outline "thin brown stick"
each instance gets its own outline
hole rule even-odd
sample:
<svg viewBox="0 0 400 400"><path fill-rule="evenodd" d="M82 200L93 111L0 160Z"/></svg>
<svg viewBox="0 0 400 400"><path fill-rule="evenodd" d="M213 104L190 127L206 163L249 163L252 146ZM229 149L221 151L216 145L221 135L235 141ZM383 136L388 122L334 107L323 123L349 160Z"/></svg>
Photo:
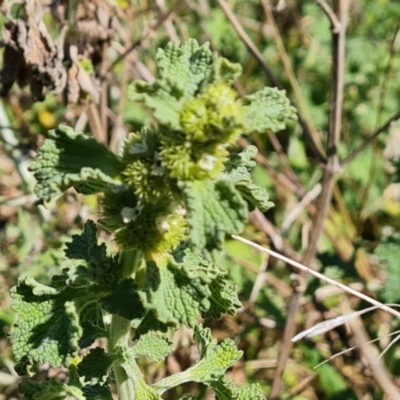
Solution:
<svg viewBox="0 0 400 400"><path fill-rule="evenodd" d="M382 82L380 90L379 102L375 129L380 125L381 121L381 117L384 106L385 100L387 93L388 84L390 81L390 74L393 68L394 58L396 51L397 46L396 45L397 38L400 30L400 20L399 20L389 47L389 59L386 66L384 74L382 78Z"/></svg>
<svg viewBox="0 0 400 400"><path fill-rule="evenodd" d="M269 25L272 30L273 37L277 47L278 53L286 74L289 79L300 114L303 116L309 128L315 142L322 155L324 153L321 142L305 101L299 84L296 78L293 70L291 61L287 53L282 39L279 33L272 10L272 7L269 0L262 0L261 2Z"/></svg>
<svg viewBox="0 0 400 400"><path fill-rule="evenodd" d="M105 140L102 134L102 126L99 111L96 105L93 103L89 101L87 105L87 109L88 119L90 130L97 141L101 143L105 143Z"/></svg>
<svg viewBox="0 0 400 400"><path fill-rule="evenodd" d="M179 37L177 33L170 17L166 19L164 23L166 31L168 35L169 39L175 43L179 43ZM155 3L158 10L160 14L164 14L165 12L165 1L163 0L155 0Z"/></svg>
<svg viewBox="0 0 400 400"><path fill-rule="evenodd" d="M350 154L342 160L340 166L343 167L353 160L357 155L361 152L370 144L383 132L387 130L392 124L394 122L400 119L400 111L399 111L394 114L380 127L370 136L364 140L362 144Z"/></svg>
<svg viewBox="0 0 400 400"><path fill-rule="evenodd" d="M314 375L310 375L305 378L299 383L290 390L290 395L288 399L289 400L297 396L298 395L308 387L309 387L312 382L313 381L317 378L317 374L312 374Z"/></svg>
<svg viewBox="0 0 400 400"><path fill-rule="evenodd" d="M101 71L100 75L102 76L100 101L99 108L99 113L101 124L101 132L98 133L101 135L101 143L108 143L108 119L105 111L109 104L109 83L106 74L103 72L107 70L108 59L107 57L107 53L109 46L107 42L102 45L103 61L102 59Z"/></svg>
<svg viewBox="0 0 400 400"><path fill-rule="evenodd" d="M143 30L141 37L135 41L121 54L111 63L106 72L106 74L109 72L120 62L133 50L141 44L143 39L147 37L150 33L156 30L169 18L172 13L177 11L181 7L184 2L183 0L177 0L176 2L169 10L164 13L160 13L158 19L152 24Z"/></svg>
<svg viewBox="0 0 400 400"><path fill-rule="evenodd" d="M321 191L321 185L317 184L308 192L302 197L299 203L294 206L286 217L284 221L282 222L280 232L282 233L288 229L292 224L303 212L306 207L316 198L320 195Z"/></svg>
<svg viewBox="0 0 400 400"><path fill-rule="evenodd" d="M264 72L272 84L276 87L282 90L283 86L279 80L278 80L264 60L262 55L247 34L225 0L216 0L227 17L240 38L244 43L250 52L257 61ZM321 162L325 162L326 158L319 142L319 138L317 132L312 129L312 125L308 121L304 121L299 115L299 122L303 129L304 134L309 142L310 148L317 160Z"/></svg>
<svg viewBox="0 0 400 400"><path fill-rule="evenodd" d="M314 225L311 234L308 247L303 259L303 264L310 264L316 253L318 240L322 232L324 221L327 215L331 202L333 190L335 182L335 177L339 169L339 161L337 151L340 137L343 102L344 76L345 50L345 37L347 21L348 4L348 0L333 0L334 9L333 11L340 22L340 28L339 32L332 31L332 68L331 91L329 123L327 146L327 154L328 160L324 172L321 195L318 202ZM296 327L296 319L300 306L300 301L306 287L305 284L303 290L299 290L294 293L289 305L289 310L276 371L269 397L270 400L275 400L279 399L282 385L282 377L289 355L291 347L291 339L294 335ZM302 272L301 277L306 273Z"/></svg>
<svg viewBox="0 0 400 400"><path fill-rule="evenodd" d="M255 155L255 159L258 163L266 168L274 179L276 179L279 184L284 186L286 191L288 190L296 195L296 196L303 197L306 193L305 189L299 186L298 182L294 182L288 177L282 173L276 171L268 161L265 156L264 156L259 152ZM243 137L239 139L239 143L243 148L247 147L250 143Z"/></svg>
<svg viewBox="0 0 400 400"><path fill-rule="evenodd" d="M284 89L281 83L277 78L269 67L264 60L261 54L250 38L245 31L235 15L228 4L225 0L217 0L218 3L222 10L225 14L234 28L240 38L245 44L251 53L256 59L260 65L262 69L272 84L273 85L280 89Z"/></svg>
<svg viewBox="0 0 400 400"><path fill-rule="evenodd" d="M327 4L325 0L316 0L316 2L321 8L329 19L331 21L333 32L338 33L339 33L341 24L336 15L333 11L331 7Z"/></svg>
<svg viewBox="0 0 400 400"><path fill-rule="evenodd" d="M275 249L281 252L292 259L300 262L302 258L300 254L295 251L285 240L280 234L275 226L269 221L265 217L262 212L257 209L251 213L249 219L251 224L259 231L264 233L272 242ZM310 264L313 268L317 267L313 260Z"/></svg>
<svg viewBox="0 0 400 400"><path fill-rule="evenodd" d="M391 376L379 355L378 351L374 345L368 344L369 338L365 328L360 319L358 318L349 322L355 340L360 349L361 353L370 369L375 380L383 392L387 395L389 399L395 400L400 398L400 391L399 387L395 385Z"/></svg>
<svg viewBox="0 0 400 400"><path fill-rule="evenodd" d="M109 146L112 151L117 152L118 145L123 136L126 134L125 130L123 126L123 113L125 102L126 96L123 94L125 93L128 81L128 63L124 63L122 72L121 76L120 91L121 95L118 102L117 111L117 116L111 135ZM132 24L134 15L134 11L132 7L130 7L127 12L128 19L127 20L126 32L124 40L126 49L131 45Z"/></svg>

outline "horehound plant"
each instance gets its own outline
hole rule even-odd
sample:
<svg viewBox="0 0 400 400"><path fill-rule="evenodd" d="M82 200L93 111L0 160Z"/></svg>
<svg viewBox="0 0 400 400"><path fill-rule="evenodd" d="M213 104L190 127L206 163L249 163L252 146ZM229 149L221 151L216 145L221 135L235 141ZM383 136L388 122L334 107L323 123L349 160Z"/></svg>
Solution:
<svg viewBox="0 0 400 400"><path fill-rule="evenodd" d="M19 388L28 399L112 399L110 384L115 380L119 400L161 399L165 391L187 382L198 382L211 388L219 399L263 399L264 395L258 383L239 388L225 377L225 371L243 355L229 338L218 344L209 330L197 323L198 318L219 318L222 313L234 314L241 305L234 285L227 280L227 273L221 266L224 239L227 235L241 233L247 221L248 212L256 207L265 210L271 207L266 191L253 183L250 175L256 148L251 146L238 153L229 152L239 136L255 132L278 131L297 116L283 92L269 87L240 99L231 86L241 72L241 67L211 52L207 43L201 46L193 39L180 45L171 43L157 53L158 78L154 83L136 82L130 87L129 98L150 108L156 125L128 135L119 156L91 137L63 125L50 132L31 167L37 180L36 194L49 207L69 186L84 194L99 193L102 210L98 225L113 233L119 252L109 255L106 245L97 241L97 224L87 221L81 234L73 235L65 250L65 268L46 286L29 277L21 278L12 291L13 306L19 317L10 332L19 375L32 376L44 362L54 367L68 367L69 382L51 380L40 383L26 378ZM165 378L151 385L147 384L137 362L140 356L156 361L164 360L174 349L169 339L181 325L194 328L194 339L199 351L199 360L187 370ZM194 395L186 394L184 399L196 399ZM108 346L94 347L103 341Z"/></svg>

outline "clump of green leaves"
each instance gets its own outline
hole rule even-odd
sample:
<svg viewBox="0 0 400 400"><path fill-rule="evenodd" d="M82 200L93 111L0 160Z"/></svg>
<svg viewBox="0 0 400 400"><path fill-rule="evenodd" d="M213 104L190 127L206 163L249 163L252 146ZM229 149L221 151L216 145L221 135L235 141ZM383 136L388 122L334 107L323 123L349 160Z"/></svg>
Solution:
<svg viewBox="0 0 400 400"><path fill-rule="evenodd" d="M25 276L12 291L13 305L19 319L10 331L19 374L33 375L42 363L49 362L53 367L66 366L70 372L69 383L49 380L41 385L28 380L20 387L29 399L56 399L71 396L78 399L111 399L110 380L115 378L119 399L160 399L163 392L186 382L199 382L212 388L219 399L263 399L263 394L258 384L240 389L225 378L225 372L242 354L229 338L218 344L209 331L196 323L198 318L219 318L222 313L234 314L240 305L235 288L227 279L227 273L220 265L223 241L227 235L241 232L247 219L249 209L271 207L266 191L252 183L250 172L254 165L255 148L251 146L238 154L231 154L229 150L241 134L281 129L296 116L283 92L268 88L240 100L231 85L241 72L241 67L217 56L206 43L200 47L194 39L179 46L171 43L157 54L159 77L154 83L136 82L131 86L129 95L133 100L143 102L152 112L158 126L133 133L126 140L121 156L116 155L90 137L64 126L50 132L31 168L37 180L36 194L49 206L71 185L84 194L101 193L102 215L98 224L114 234L119 250L118 254L108 254L105 245L97 243L97 224L88 220L81 234L73 236L65 251L67 265L47 286ZM171 334L182 324L194 328L194 340L199 349L200 358L193 367L151 385L147 384L137 364L137 358L144 356L156 361L163 360L172 351ZM107 348L94 347L82 357L82 350L92 345L99 338L106 338Z"/></svg>

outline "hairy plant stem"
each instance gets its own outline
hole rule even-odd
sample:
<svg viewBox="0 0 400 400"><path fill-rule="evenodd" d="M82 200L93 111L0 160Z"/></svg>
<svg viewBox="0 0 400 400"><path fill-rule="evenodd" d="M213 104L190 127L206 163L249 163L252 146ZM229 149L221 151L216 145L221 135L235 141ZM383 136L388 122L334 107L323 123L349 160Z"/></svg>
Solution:
<svg viewBox="0 0 400 400"><path fill-rule="evenodd" d="M131 321L118 315L112 315L110 331L110 336L108 342L108 348L109 354L117 354L119 359L114 363L113 368L117 386L118 399L123 400L136 400L135 381L138 377L130 376L129 377L122 363L126 362L124 355L129 349L129 341L131 334ZM141 261L141 253L136 250L125 250L120 253L120 264L122 264L122 278L125 278L133 276ZM135 369L137 367L134 358L129 362L135 364L131 369Z"/></svg>
<svg viewBox="0 0 400 400"><path fill-rule="evenodd" d="M117 315L113 315L111 325L111 334L108 342L110 354L118 352L119 349L127 349L130 335L130 321ZM121 400L132 400L136 399L134 382L128 376L120 361L113 364L113 369L116 381L118 397Z"/></svg>

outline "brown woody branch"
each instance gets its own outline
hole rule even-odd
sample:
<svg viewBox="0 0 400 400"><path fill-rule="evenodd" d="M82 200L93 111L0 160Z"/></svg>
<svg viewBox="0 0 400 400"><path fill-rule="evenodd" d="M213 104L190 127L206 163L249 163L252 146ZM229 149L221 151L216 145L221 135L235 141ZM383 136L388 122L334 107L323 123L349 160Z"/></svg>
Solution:
<svg viewBox="0 0 400 400"><path fill-rule="evenodd" d="M341 25L332 26L332 69L331 90L329 124L327 146L327 162L324 171L321 194L317 206L317 211L315 215L315 222L311 234L308 247L303 259L303 264L308 265L314 259L317 249L318 240L322 232L324 221L327 215L331 203L336 174L339 170L339 161L337 151L340 139L343 102L344 78L345 56L345 39L347 20L348 4L348 0L333 0L333 11ZM274 400L279 399L282 385L282 377L289 355L291 347L291 340L295 333L296 327L296 319L300 306L300 301L306 287L303 287L302 290L295 291L289 303L289 311L276 371L269 399ZM303 272L300 276L304 276Z"/></svg>

